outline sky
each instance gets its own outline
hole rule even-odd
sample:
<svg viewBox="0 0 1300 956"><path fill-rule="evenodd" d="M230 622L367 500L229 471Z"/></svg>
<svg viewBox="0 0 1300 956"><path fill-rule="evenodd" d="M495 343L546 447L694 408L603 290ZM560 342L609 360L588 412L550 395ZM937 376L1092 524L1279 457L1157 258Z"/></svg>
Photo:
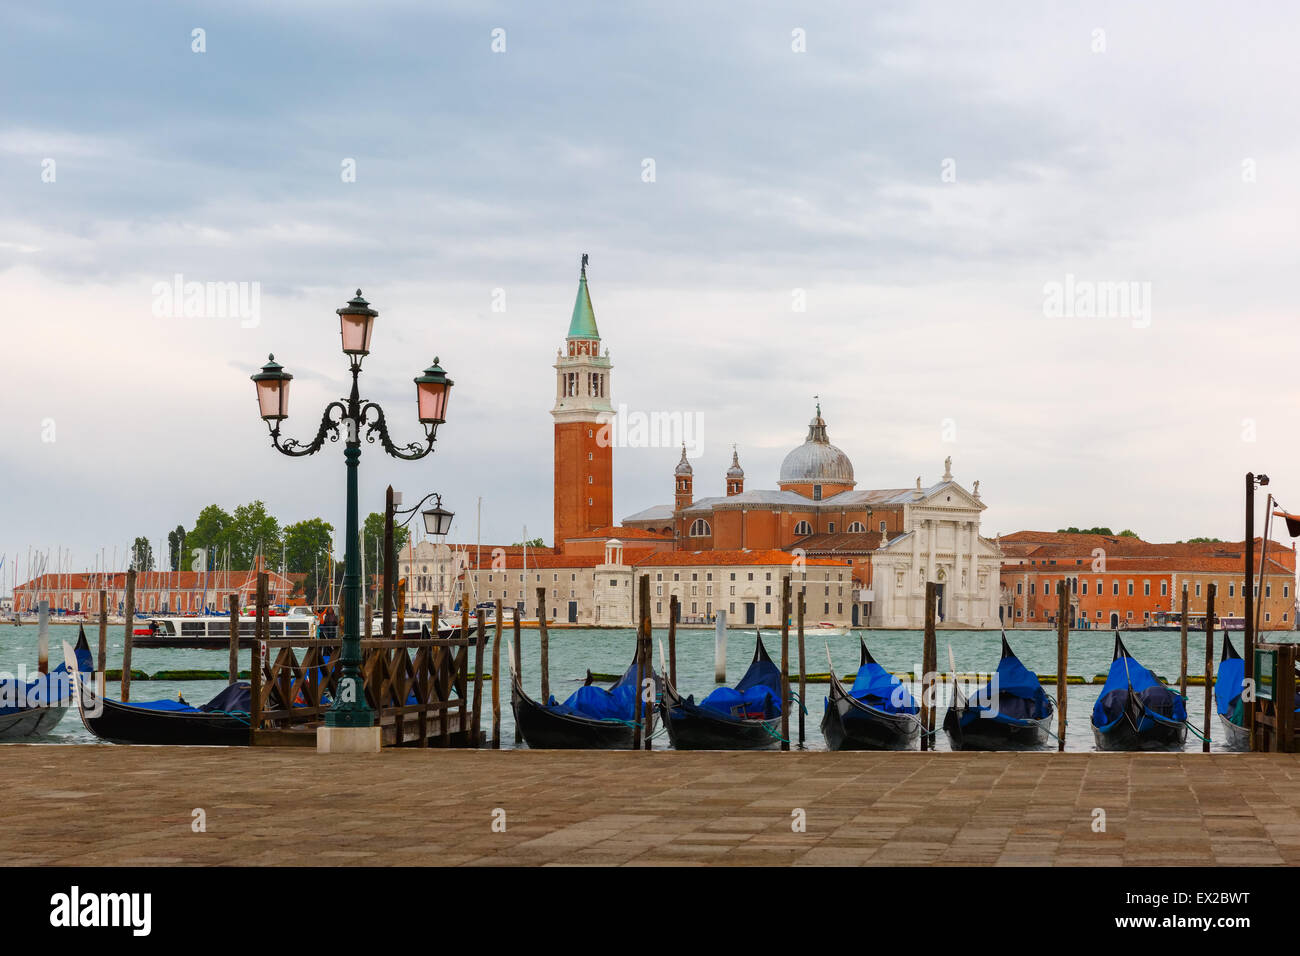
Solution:
<svg viewBox="0 0 1300 956"><path fill-rule="evenodd" d="M294 375L286 434L310 440L325 405L348 387L335 312L360 287L380 314L361 381L401 442L419 438L412 380L437 356L455 384L434 455L408 464L366 445L361 462L362 513L380 509L389 482L412 500L436 490L457 516L453 538L498 543L551 534L553 361L567 328L584 251L616 407L693 416L703 438L693 457L696 496L720 495L734 442L751 488L774 488L782 457L803 440L818 395L832 441L851 456L860 488L934 483L950 455L957 482L981 481L985 534L1103 525L1159 541L1202 535L1241 539L1244 472L1267 472L1281 504L1300 510L1293 370L1300 184L1300 65L1292 48L1300 10L1287 3L627 3L133 3L0 6L0 65L0 295L7 370L0 385L0 555L65 548L78 569L144 535L156 543L207 505L261 500L285 523L320 515L342 530L345 487L341 448L294 460L272 450L248 377L272 354ZM670 500L677 447L615 449L614 519ZM183 282L242 283L257 309L169 311L161 296L179 274Z"/></svg>

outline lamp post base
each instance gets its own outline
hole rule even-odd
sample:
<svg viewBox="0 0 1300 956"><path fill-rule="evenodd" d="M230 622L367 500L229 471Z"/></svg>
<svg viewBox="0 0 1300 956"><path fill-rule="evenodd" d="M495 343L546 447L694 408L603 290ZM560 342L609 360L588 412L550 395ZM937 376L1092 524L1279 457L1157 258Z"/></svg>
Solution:
<svg viewBox="0 0 1300 956"><path fill-rule="evenodd" d="M379 726L361 727L345 727L321 726L317 729L317 753L378 753L381 749L381 730Z"/></svg>

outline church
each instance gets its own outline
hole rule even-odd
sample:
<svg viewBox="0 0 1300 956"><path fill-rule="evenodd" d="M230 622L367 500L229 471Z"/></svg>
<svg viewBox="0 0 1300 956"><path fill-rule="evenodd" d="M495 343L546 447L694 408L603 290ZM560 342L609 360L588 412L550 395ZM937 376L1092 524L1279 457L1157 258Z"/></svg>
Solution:
<svg viewBox="0 0 1300 956"><path fill-rule="evenodd" d="M747 555L787 553L792 567L827 561L852 572L848 600L808 602L812 617L856 626L917 628L923 625L925 584L934 581L938 592L937 616L944 626L992 627L998 625L1000 553L997 544L980 535L981 497L977 480L969 490L954 480L949 457L941 479L926 486L918 476L914 487L859 489L850 457L833 443L819 402L804 440L785 456L774 489L747 489L738 450L720 480L721 495L695 498L694 469L684 449L672 470L672 502L638 510L613 526L612 443L607 439L614 412L610 399L612 363L600 337L588 286L587 255L583 256L575 304L564 346L557 352L554 421L554 557L617 553L630 570L636 563L623 556L629 550L660 567L675 560L669 552L678 552L682 564L725 566L732 560L748 565ZM729 614L732 624L753 623L754 607L747 605L740 619L733 604Z"/></svg>

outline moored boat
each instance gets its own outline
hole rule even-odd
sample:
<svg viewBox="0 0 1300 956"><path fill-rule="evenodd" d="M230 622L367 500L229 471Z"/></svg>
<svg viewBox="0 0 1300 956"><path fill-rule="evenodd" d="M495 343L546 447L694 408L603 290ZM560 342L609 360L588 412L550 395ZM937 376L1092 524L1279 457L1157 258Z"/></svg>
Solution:
<svg viewBox="0 0 1300 956"><path fill-rule="evenodd" d="M827 655L830 666L830 691L821 725L829 750L908 750L917 745L921 727L917 708L905 684L874 661L861 638L860 666L852 687L846 690L837 676L828 647Z"/></svg>
<svg viewBox="0 0 1300 956"><path fill-rule="evenodd" d="M250 685L245 682L233 683L207 703L196 707L182 701L162 700L158 701L124 702L101 696L94 687L92 659L83 628L75 649L64 643L65 659L74 676L76 701L83 724L95 736L112 743L158 745L249 745L249 719Z"/></svg>
<svg viewBox="0 0 1300 956"><path fill-rule="evenodd" d="M1112 665L1093 710L1091 721L1097 749L1105 751L1180 750L1184 747L1187 729L1185 701L1177 692L1164 684L1129 654L1117 631Z"/></svg>
<svg viewBox="0 0 1300 956"><path fill-rule="evenodd" d="M697 704L693 695L684 699L668 678L664 677L660 711L672 746L679 750L756 750L777 748L781 743L781 673L767 653L758 633L752 663L734 688L724 686L715 689Z"/></svg>
<svg viewBox="0 0 1300 956"><path fill-rule="evenodd" d="M992 679L969 699L954 686L954 695L942 725L954 750L1028 750L1041 748L1047 743L1055 707L1042 688L1038 677L1015 656L1003 632L1001 658Z"/></svg>
<svg viewBox="0 0 1300 956"><path fill-rule="evenodd" d="M507 643L511 674L511 704L517 726L527 745L533 749L631 749L634 744L638 697L636 686L636 659L609 691L595 686L590 679L563 703L557 702L553 695L544 704L534 700L523 690L515 664L512 644ZM655 707L648 707L646 734L652 733ZM651 668L650 676L659 687L659 679Z"/></svg>
<svg viewBox="0 0 1300 956"><path fill-rule="evenodd" d="M72 676L65 664L61 664L50 673L36 675L34 680L21 682L14 678L0 681L0 741L25 740L47 736L57 725L73 702L73 687Z"/></svg>
<svg viewBox="0 0 1300 956"><path fill-rule="evenodd" d="M1242 696L1245 684L1244 671L1244 662L1232 644L1226 630L1223 635L1223 644L1220 664L1215 677L1214 690L1216 707L1224 733L1224 747L1233 751L1245 751L1249 749L1249 734L1245 725L1244 705Z"/></svg>

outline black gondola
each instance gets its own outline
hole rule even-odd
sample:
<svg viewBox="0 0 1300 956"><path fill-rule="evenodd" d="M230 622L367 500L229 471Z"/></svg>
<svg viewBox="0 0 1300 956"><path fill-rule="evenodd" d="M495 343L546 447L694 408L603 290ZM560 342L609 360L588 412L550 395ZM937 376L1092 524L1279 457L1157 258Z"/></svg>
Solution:
<svg viewBox="0 0 1300 956"><path fill-rule="evenodd" d="M1244 708L1242 697L1244 686L1244 661L1233 647L1226 630L1223 635L1223 645L1220 664L1215 680L1214 691L1217 711L1225 733L1224 747L1233 751L1249 751L1249 733L1244 724Z"/></svg>
<svg viewBox="0 0 1300 956"><path fill-rule="evenodd" d="M917 745L920 732L918 709L906 687L895 677L874 661L861 637L860 665L852 688L846 690L836 674L828 648L827 655L830 666L830 691L821 725L829 750L909 750Z"/></svg>
<svg viewBox="0 0 1300 956"><path fill-rule="evenodd" d="M781 672L767 654L760 635L756 634L756 643L752 663L734 688L719 687L696 705L693 695L683 700L673 683L665 677L660 705L661 715L672 746L679 750L756 750L777 748L781 743Z"/></svg>
<svg viewBox="0 0 1300 956"><path fill-rule="evenodd" d="M7 685L0 694L0 740L6 741L31 739L48 735L62 719L72 702L72 676L62 664L49 674L38 675L36 680L28 683L20 694L17 680L3 682Z"/></svg>
<svg viewBox="0 0 1300 956"><path fill-rule="evenodd" d="M1178 693L1164 684L1130 655L1116 630L1113 661L1106 681L1094 707L1091 721L1097 749L1102 751L1179 750L1184 747L1187 729L1185 701Z"/></svg>
<svg viewBox="0 0 1300 956"><path fill-rule="evenodd" d="M207 704L196 707L176 701L157 701L126 703L99 696L94 689L92 660L83 630L75 649L64 646L70 666L75 661L75 697L83 724L96 737L113 743L153 745L249 745L249 713L250 685L245 682L230 685Z"/></svg>
<svg viewBox="0 0 1300 956"><path fill-rule="evenodd" d="M615 699L607 704L606 715L598 717L585 715L573 706L576 693L564 704L557 703L553 697L545 704L535 701L522 688L514 662L513 648L507 643L511 664L511 704L517 727L530 749L632 749L634 741L634 724L639 696L636 691L636 659L615 685L607 692L586 681L578 691L593 691L593 698L603 694ZM655 707L649 706L645 734L652 733ZM651 669L650 676L659 688L659 677Z"/></svg>
<svg viewBox="0 0 1300 956"><path fill-rule="evenodd" d="M997 702L992 699L992 681L969 699L954 686L954 695L942 724L953 750L1030 750L1040 748L1047 744L1055 708L1042 688L1037 675L1027 669L1014 653L1003 633L1001 658L996 670Z"/></svg>

